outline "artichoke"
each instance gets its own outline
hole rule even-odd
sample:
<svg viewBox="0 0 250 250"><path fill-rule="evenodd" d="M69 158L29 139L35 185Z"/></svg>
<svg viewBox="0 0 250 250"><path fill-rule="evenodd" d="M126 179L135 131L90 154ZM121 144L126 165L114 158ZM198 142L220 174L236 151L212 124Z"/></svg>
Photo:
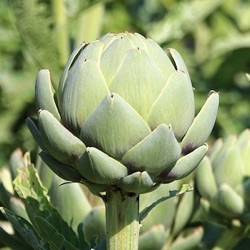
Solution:
<svg viewBox="0 0 250 250"><path fill-rule="evenodd" d="M97 40L88 44L83 44L73 52L68 61L62 74L57 90L53 90L51 83L49 70L43 69L38 72L36 83L36 103L38 114L38 119L27 118L27 125L42 150L40 156L53 171L65 180L84 183L95 195L105 191L112 187L118 188L126 192L138 194L149 192L157 187L162 183L168 183L186 176L195 169L207 152L208 147L205 143L214 125L217 113L219 98L217 93L211 92L199 113L195 117L195 110L193 90L189 75L183 59L175 49L168 49L166 54L157 43L138 34L125 32L120 34L109 33Z"/></svg>
<svg viewBox="0 0 250 250"><path fill-rule="evenodd" d="M249 161L250 159L249 155L250 151L250 130L247 129L238 136L231 135L223 141L221 138L216 141L210 155L205 157L199 165L196 171L196 182L197 188L203 199L202 203L204 207L217 222L223 223L227 224L237 220L242 227L250 223L250 199L249 194L250 188L250 165Z"/></svg>

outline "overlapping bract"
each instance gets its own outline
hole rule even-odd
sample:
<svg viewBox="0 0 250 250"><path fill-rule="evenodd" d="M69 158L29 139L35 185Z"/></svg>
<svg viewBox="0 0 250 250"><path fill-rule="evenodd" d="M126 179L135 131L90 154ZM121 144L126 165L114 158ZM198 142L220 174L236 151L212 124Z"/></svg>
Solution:
<svg viewBox="0 0 250 250"><path fill-rule="evenodd" d="M244 223L250 223L250 196L249 198L250 183L250 130L246 129L237 137L232 135L224 140L220 139L217 140L209 157L206 156L199 165L196 171L196 180L197 188L204 200L203 204L207 211L210 211L214 218L221 222L222 218L229 220L238 219Z"/></svg>
<svg viewBox="0 0 250 250"><path fill-rule="evenodd" d="M95 194L106 190L111 186L116 186L126 191L138 194L151 191L160 184L169 182L185 177L195 168L205 155L207 151L206 141L214 125L218 107L219 98L217 93L211 92L201 111L194 118L194 99L192 86L187 69L183 60L176 50L170 48L166 54L153 40L145 38L139 34L126 33L116 34L110 33L89 44L83 44L73 52L65 67L56 93L56 97L50 81L50 74L48 70L41 70L38 74L36 84L36 101L38 113L38 122L28 118L27 123L29 128L42 150L41 157L52 170L66 180L83 182Z"/></svg>

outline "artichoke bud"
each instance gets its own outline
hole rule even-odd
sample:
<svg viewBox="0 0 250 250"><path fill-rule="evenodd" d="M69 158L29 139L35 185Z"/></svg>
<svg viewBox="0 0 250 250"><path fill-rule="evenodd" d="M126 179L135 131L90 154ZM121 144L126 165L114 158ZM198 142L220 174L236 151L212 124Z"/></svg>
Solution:
<svg viewBox="0 0 250 250"><path fill-rule="evenodd" d="M248 159L249 155L245 150L250 149L249 130L247 129L238 136L230 136L224 139L218 139L215 143L211 151L210 155L204 158L197 168L195 176L198 191L203 198L208 203L210 208L207 212L209 214L219 214L228 219L228 220L239 219L243 221L248 217L250 206L248 195L250 184L249 171L249 162L245 159ZM217 221L221 224L221 219Z"/></svg>
<svg viewBox="0 0 250 250"><path fill-rule="evenodd" d="M166 54L157 43L138 34L126 33L118 34L108 33L99 39L88 44L82 44L74 50L65 67L58 86L54 93L51 83L49 71L44 69L38 72L36 84L36 103L38 111L38 123L31 119L27 119L27 124L32 134L44 152L40 155L55 173L68 180L80 181L96 194L114 186L129 192L138 194L152 191L162 183L168 183L186 176L193 171L205 155L208 147L204 144L210 133L214 124L218 106L218 94L212 93L202 109L195 119L195 107L193 89L187 68L180 54L175 49L169 49Z"/></svg>

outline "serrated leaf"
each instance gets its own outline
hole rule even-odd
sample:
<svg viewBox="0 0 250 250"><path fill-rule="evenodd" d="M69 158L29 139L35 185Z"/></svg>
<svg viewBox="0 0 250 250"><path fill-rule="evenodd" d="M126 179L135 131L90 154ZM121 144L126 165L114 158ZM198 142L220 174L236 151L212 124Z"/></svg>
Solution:
<svg viewBox="0 0 250 250"><path fill-rule="evenodd" d="M39 233L44 240L50 245L51 249L52 250L62 250L60 249L69 250L79 250L69 242L67 241L65 237L66 235L61 234L59 231L60 227L58 225L54 225L56 226L56 228L45 219L40 217L36 217L35 219L36 223L40 229L39 232Z"/></svg>
<svg viewBox="0 0 250 250"><path fill-rule="evenodd" d="M3 229L0 226L0 242L5 246L6 246L10 247L5 249L8 250L11 248L11 250L18 250L22 249L29 250L33 250L33 248L25 242L24 241L21 235L14 234L14 235L8 233ZM1 250L4 250L5 248L1 248Z"/></svg>
<svg viewBox="0 0 250 250"><path fill-rule="evenodd" d="M49 203L49 197L48 197L46 188L44 187L43 186L40 180L37 172L30 160L30 156L27 152L24 156L24 166L22 167L18 170L18 174L16 178L13 182L14 188L20 197L21 198L25 199L28 197L32 197L37 200L42 204L45 204Z"/></svg>
<svg viewBox="0 0 250 250"><path fill-rule="evenodd" d="M15 214L9 210L5 208L1 207L0 210L3 213L7 220L9 220L13 225L16 230L21 234L23 238L27 240L27 242L33 249L38 250L50 250L49 246L43 241L37 233L33 226L27 221L21 217Z"/></svg>
<svg viewBox="0 0 250 250"><path fill-rule="evenodd" d="M61 216L56 209L52 207L50 203L44 206L36 200L30 197L27 197L25 201L26 209L33 224L39 234L43 232L44 229L41 226L37 221L36 218L39 217L46 219L47 222L53 226L57 228L58 232L64 236L66 240L73 244L73 245L78 247L78 240L77 236L71 227L63 220Z"/></svg>
<svg viewBox="0 0 250 250"><path fill-rule="evenodd" d="M72 244L77 247L78 245L78 240L77 236L73 230L62 218L58 211L54 208L50 202L48 197L46 188L42 186L42 184L40 180L37 172L33 165L30 161L28 153L24 157L25 166L20 168L19 173L17 177L14 181L14 187L19 196L24 199L26 210L30 220L37 231L39 233L43 231L43 228L41 228L39 223L37 224L36 218L41 217L47 220L47 222L56 227L61 234L65 236L66 240Z"/></svg>

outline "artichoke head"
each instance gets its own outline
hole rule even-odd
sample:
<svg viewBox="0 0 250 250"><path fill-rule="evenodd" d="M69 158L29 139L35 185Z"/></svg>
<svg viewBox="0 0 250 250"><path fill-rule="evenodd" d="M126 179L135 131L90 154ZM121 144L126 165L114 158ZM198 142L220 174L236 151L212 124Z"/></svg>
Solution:
<svg viewBox="0 0 250 250"><path fill-rule="evenodd" d="M203 200L202 201L205 209L212 218L218 222L223 223L223 219L227 223L237 220L242 224L248 225L250 221L250 196L249 198L250 185L250 130L246 128L239 136L231 135L223 140L221 138L216 141L211 151L210 155L204 158L199 165L196 171L196 182L197 188Z"/></svg>
<svg viewBox="0 0 250 250"><path fill-rule="evenodd" d="M175 49L168 49L167 53L154 41L146 38L139 34L125 33L118 34L108 33L99 39L88 44L83 44L72 53L65 67L56 91L52 88L49 71L45 69L39 71L36 82L36 103L38 114L38 119L27 118L28 127L42 150L40 155L45 162L53 171L66 180L80 182L86 185L95 195L112 187L119 188L125 191L138 194L148 192L154 189L162 183L168 183L186 176L193 171L206 154L208 148L205 143L215 123L219 99L217 93L211 92L204 105L196 117L193 90L189 75L183 59Z"/></svg>

